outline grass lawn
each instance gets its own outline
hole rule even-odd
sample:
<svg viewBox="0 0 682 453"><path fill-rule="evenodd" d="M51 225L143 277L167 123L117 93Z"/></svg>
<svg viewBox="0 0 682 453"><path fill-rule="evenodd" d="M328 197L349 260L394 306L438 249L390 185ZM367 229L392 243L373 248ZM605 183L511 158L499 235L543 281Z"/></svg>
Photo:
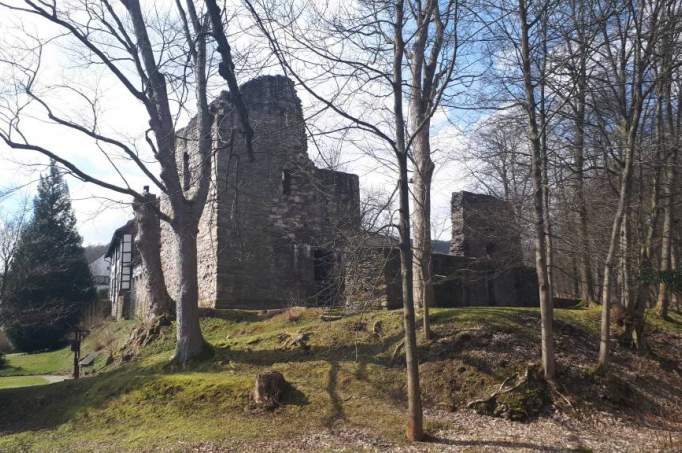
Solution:
<svg viewBox="0 0 682 453"><path fill-rule="evenodd" d="M38 376L11 376L7 377L0 377L0 389L7 388L24 387L29 386L40 385L49 383L48 379Z"/></svg>
<svg viewBox="0 0 682 453"><path fill-rule="evenodd" d="M23 376L47 374L65 374L69 373L73 365L73 354L68 347L50 352L27 354L29 353L15 353L6 355L6 366L0 369L0 377L11 376Z"/></svg>
<svg viewBox="0 0 682 453"><path fill-rule="evenodd" d="M5 355L6 363L4 367L0 368L0 377L15 376L26 376L47 374L56 375L62 375L71 374L73 367L73 353L68 346L61 349L40 353L13 353ZM106 323L96 329L84 341L81 348L81 357L85 356L88 352L105 348L115 350L127 336L134 323L133 321L123 321L115 323ZM102 368L103 356L95 362L95 368Z"/></svg>

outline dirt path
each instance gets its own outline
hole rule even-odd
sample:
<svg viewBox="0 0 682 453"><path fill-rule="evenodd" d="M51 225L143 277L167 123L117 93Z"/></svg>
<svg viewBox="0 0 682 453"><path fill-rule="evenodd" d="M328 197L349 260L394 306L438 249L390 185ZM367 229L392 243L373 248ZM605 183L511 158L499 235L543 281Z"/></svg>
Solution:
<svg viewBox="0 0 682 453"><path fill-rule="evenodd" d="M60 382L65 380L72 379L72 377L68 375L41 375L38 377L42 377L48 380L48 383L53 383Z"/></svg>

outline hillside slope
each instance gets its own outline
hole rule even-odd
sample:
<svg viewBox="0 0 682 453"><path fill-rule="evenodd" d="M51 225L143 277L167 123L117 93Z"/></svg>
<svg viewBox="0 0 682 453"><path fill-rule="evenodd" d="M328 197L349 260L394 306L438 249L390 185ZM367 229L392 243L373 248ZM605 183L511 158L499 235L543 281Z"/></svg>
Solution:
<svg viewBox="0 0 682 453"><path fill-rule="evenodd" d="M346 448L350 451L407 448L402 439L404 402L404 372L400 355L394 352L401 337L401 312L371 312L323 322L317 309L295 309L285 312L223 311L201 321L206 338L214 347L214 357L184 370L168 369L168 359L173 351L174 331L169 327L127 363L118 359L92 377L38 387L0 390L0 451L286 451ZM535 309L499 308L434 309L435 342L420 345L420 364L430 442L418 444L418 449L438 451L539 451L564 448L579 451L667 451L682 443L682 318L650 324L650 354L641 358L618 345L611 376L606 378L591 372L597 351L598 310L557 310L556 333L560 387L554 390L533 388L505 400L500 418L481 415L467 408L467 402L488 396L505 380L533 368L539 357L539 316ZM291 385L283 405L272 412L256 409L249 398L256 374L272 369L282 372Z"/></svg>

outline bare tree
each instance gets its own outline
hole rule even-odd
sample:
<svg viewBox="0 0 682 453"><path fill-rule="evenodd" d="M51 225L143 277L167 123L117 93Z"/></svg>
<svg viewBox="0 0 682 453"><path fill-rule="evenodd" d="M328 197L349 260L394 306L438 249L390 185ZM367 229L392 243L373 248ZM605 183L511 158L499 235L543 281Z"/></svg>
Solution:
<svg viewBox="0 0 682 453"><path fill-rule="evenodd" d="M407 439L420 440L424 436L417 353L416 326L413 293L413 258L411 245L409 167L412 157L412 149L416 136L410 130L404 106L409 100L404 96L407 52L414 35L407 25L409 11L415 10L417 2L395 1L363 2L358 5L334 5L324 2L299 10L294 1L277 8L277 4L246 0L248 7L286 73L292 76L309 95L346 123L339 129L345 132L351 129L371 138L370 145L375 148L368 152L380 162L390 165L397 172L398 190L398 227L406 361L408 408ZM309 58L314 58L317 63L313 74L301 69L301 65L305 66ZM433 115L439 102L432 102L425 114L424 123ZM390 159L380 155L376 148L390 151ZM328 81L332 81L325 86L319 80Z"/></svg>
<svg viewBox="0 0 682 453"><path fill-rule="evenodd" d="M18 209L11 214L6 214L0 217L0 305L4 298L7 285L5 275L12 266L16 253L21 233L29 217L28 203L24 200Z"/></svg>
<svg viewBox="0 0 682 453"><path fill-rule="evenodd" d="M551 261L548 240L551 236L548 208L549 203L547 166L548 150L547 135L551 118L548 112L548 96L546 90L549 69L546 60L549 53L548 22L556 6L552 1L535 2L515 1L484 4L490 15L483 19L492 38L487 50L493 60L492 65L499 68L491 74L492 86L498 90L489 96L503 108L520 107L524 114L527 130L526 135L530 157L530 178L532 182L535 264L538 282L541 317L541 339L542 361L545 378L553 381L555 373L555 364L552 325L553 319L553 302L551 292L550 270L548 265Z"/></svg>
<svg viewBox="0 0 682 453"><path fill-rule="evenodd" d="M633 169L635 155L645 102L646 98L653 88L653 84L647 82L654 54L656 32L661 12L661 2L653 0L649 2L640 2L628 1L621 5L607 3L600 5L608 10L599 12L601 16L607 18L602 23L600 31L602 41L595 61L603 70L602 74L608 74L604 87L618 114L618 147L623 150L622 164L620 172L619 195L610 235L608 251L605 259L601 298L602 308L600 346L598 364L603 369L607 369L610 346L610 310L612 278L621 229L626 212L631 201Z"/></svg>
<svg viewBox="0 0 682 453"><path fill-rule="evenodd" d="M15 150L34 151L55 160L77 178L134 199L140 228L156 225L155 220L145 221L144 216L152 212L170 225L177 242L176 266L181 289L176 296L177 338L174 360L182 364L206 350L199 323L197 267L197 228L208 195L214 139L212 133L216 116L209 108L209 79L212 75L209 54L210 20L193 1L177 2L166 11L173 19L154 20L153 14L143 12L138 0L122 0L122 7L109 1L82 0L78 6L27 0L19 3L0 2L7 13L49 24L60 32L48 40L25 32L25 41L35 43L32 49L33 65L8 53L1 60L18 74L15 93L3 103L3 129L0 135L5 143ZM142 155L137 147L103 130L97 121L97 99L76 88L71 89L92 107L92 117L87 121L81 121L60 113L38 88L42 54L45 44L60 38L67 40L86 62L86 67L103 67L133 101L142 106L148 117L149 127L145 136L147 147ZM111 165L121 182L112 182L95 176L64 156L60 151L40 144L25 130L21 121L27 110L39 106L51 123L91 140L93 148L102 151L102 165ZM191 190L185 190L180 180L177 161L178 148L183 141L176 136L177 124L188 107L196 113L192 142L199 164L195 167L194 185ZM127 160L162 193L161 210L144 194L132 188L116 163L116 156ZM159 272L156 245L140 250L151 273ZM228 77L234 66L230 60L223 61ZM141 234L150 238L157 236L153 230ZM230 53L221 52L223 59L230 59ZM164 307L161 299L154 307ZM224 38L218 29L215 34Z"/></svg>
<svg viewBox="0 0 682 453"><path fill-rule="evenodd" d="M681 52L680 39L682 28L682 7L676 2L670 1L664 7L664 18L661 25L659 49L658 53L660 61L659 66L657 87L659 87L658 102L662 110L659 119L664 121L661 127L663 138L664 171L661 197L662 197L663 224L661 234L661 249L659 270L661 274L670 273L674 268L672 257L673 241L673 231L676 219L675 214L675 193L677 186L677 171L682 121L682 101L680 79ZM662 278L658 288L657 311L658 315L664 319L668 318L668 313L671 297L668 279Z"/></svg>
<svg viewBox="0 0 682 453"><path fill-rule="evenodd" d="M416 304L422 307L423 324L425 339L430 339L429 308L434 302L431 255L431 184L435 166L432 158L431 141L431 119L434 110L440 107L443 95L459 75L454 71L458 61L458 55L463 46L460 35L463 34L460 22L462 13L459 0L440 1L436 0L422 1L409 3L410 22L416 30L412 46L409 50L407 60L410 71L409 88L410 122L413 145L414 175L412 179L414 204L412 222L414 226L413 248L414 256L414 291Z"/></svg>

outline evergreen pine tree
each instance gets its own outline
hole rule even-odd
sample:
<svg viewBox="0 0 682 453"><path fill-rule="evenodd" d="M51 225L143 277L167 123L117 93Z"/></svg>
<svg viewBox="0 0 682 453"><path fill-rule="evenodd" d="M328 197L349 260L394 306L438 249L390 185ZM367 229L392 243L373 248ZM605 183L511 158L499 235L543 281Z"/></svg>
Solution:
<svg viewBox="0 0 682 453"><path fill-rule="evenodd" d="M5 298L0 306L3 323L7 334L17 350L32 351L58 347L64 344L67 333L78 323L82 310L96 297L91 276L82 245L82 240L76 229L76 221L72 208L68 187L54 162L52 162L46 175L41 176L36 197L33 202L33 217L20 238L15 261L7 273L9 287Z"/></svg>

